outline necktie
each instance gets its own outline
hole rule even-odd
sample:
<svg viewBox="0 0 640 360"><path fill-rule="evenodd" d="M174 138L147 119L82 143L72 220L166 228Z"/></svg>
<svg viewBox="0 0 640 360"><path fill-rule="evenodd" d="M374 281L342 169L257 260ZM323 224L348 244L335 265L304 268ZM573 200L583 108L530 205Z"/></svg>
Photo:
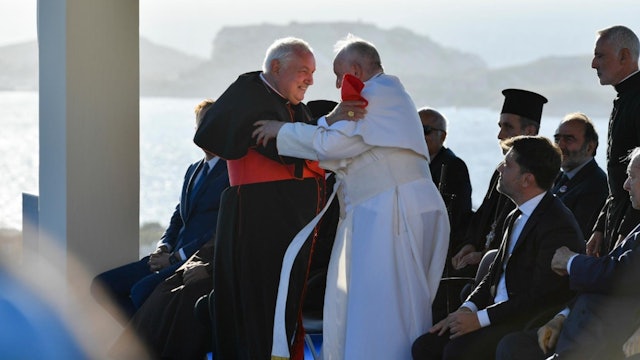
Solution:
<svg viewBox="0 0 640 360"><path fill-rule="evenodd" d="M207 176L209 168L209 164L205 161L199 172L193 184L189 194L189 202L190 206L194 203L195 195L198 191L200 187L204 182L204 180Z"/></svg>
<svg viewBox="0 0 640 360"><path fill-rule="evenodd" d="M503 241L501 245L501 250L503 251L501 255L501 262L503 265L499 268L502 268L510 255L510 242L511 242L514 225L516 221L521 214L521 211L517 208L516 208L511 218L509 218L509 223L503 238ZM518 239L513 239L514 243Z"/></svg>
<svg viewBox="0 0 640 360"><path fill-rule="evenodd" d="M499 252L497 256L499 257L500 263L494 264L496 276L494 277L492 286L490 288L490 292L492 297L496 297L502 279L502 275L505 269L506 263L510 256L510 244L512 237L513 229L517 219L518 219L522 212L517 208L516 208L513 213L509 220L508 226L504 234L503 240L500 246ZM517 237L512 240L517 242ZM500 294L504 294L504 292Z"/></svg>

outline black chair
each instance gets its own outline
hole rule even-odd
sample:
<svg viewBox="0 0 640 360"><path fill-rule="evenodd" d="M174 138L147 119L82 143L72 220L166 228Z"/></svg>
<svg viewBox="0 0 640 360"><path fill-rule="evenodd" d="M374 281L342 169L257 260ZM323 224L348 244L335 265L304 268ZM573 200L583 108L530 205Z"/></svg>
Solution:
<svg viewBox="0 0 640 360"><path fill-rule="evenodd" d="M434 322L440 320L450 313L456 310L460 304L464 302L471 293L473 289L477 286L488 272L489 267L495 258L498 251L497 249L493 249L486 252L483 256L476 271L475 277L466 277L462 276L456 277L443 277L440 282L440 286L444 289L438 296L446 296L446 309L434 309ZM448 288L457 289L461 289L459 293L453 294L452 295Z"/></svg>
<svg viewBox="0 0 640 360"><path fill-rule="evenodd" d="M214 302L212 301L214 294L213 289L210 294L201 296L196 302L194 306L194 313L196 318L201 320L204 325L206 329L211 329L209 349L210 352L215 354L215 330L213 325L212 316L214 310L213 307Z"/></svg>
<svg viewBox="0 0 640 360"><path fill-rule="evenodd" d="M492 262L493 262L498 252L498 249L493 249L487 251L483 256L480 262L477 270L476 275L472 283L467 284L463 289L460 296L463 302L470 295L473 290L482 280L486 275Z"/></svg>

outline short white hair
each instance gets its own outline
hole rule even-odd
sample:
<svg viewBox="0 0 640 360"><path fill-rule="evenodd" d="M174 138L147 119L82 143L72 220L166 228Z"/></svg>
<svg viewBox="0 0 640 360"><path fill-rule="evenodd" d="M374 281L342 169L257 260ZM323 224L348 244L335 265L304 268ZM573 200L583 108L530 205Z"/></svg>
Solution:
<svg viewBox="0 0 640 360"><path fill-rule="evenodd" d="M638 62L640 55L640 41L635 33L630 29L624 26L619 25L606 28L598 31L597 34L615 47L617 53L624 48L629 49L632 59L636 62Z"/></svg>
<svg viewBox="0 0 640 360"><path fill-rule="evenodd" d="M635 159L639 156L640 156L640 147L635 147L634 149L630 150L626 158L629 162L629 165L630 167L634 160ZM639 164L635 166L640 168L640 164Z"/></svg>
<svg viewBox="0 0 640 360"><path fill-rule="evenodd" d="M286 37L274 41L267 50L265 56L262 69L264 73L269 73L271 64L275 60L279 60L283 67L286 67L292 58L296 55L301 55L307 53L313 54L313 50L307 42L301 39L293 37Z"/></svg>

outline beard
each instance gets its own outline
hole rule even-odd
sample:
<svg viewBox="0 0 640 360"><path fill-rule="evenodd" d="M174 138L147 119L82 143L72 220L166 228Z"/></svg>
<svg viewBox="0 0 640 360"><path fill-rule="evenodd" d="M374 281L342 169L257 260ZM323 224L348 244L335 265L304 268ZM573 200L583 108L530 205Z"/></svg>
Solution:
<svg viewBox="0 0 640 360"><path fill-rule="evenodd" d="M562 159L561 168L565 171L570 171L576 168L586 162L591 156L587 151L587 146L583 146L580 150L572 151L562 152Z"/></svg>

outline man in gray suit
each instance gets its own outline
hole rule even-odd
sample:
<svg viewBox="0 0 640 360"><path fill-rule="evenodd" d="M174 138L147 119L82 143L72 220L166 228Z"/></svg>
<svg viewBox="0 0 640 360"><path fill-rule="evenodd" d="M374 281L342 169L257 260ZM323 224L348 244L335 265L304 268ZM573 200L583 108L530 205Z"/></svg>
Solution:
<svg viewBox="0 0 640 360"><path fill-rule="evenodd" d="M624 359L623 344L638 326L640 307L640 288L637 284L640 277L640 225L636 225L626 238L606 256L596 257L574 253L564 246L557 249L551 262L551 267L556 273L569 277L570 287L580 293L569 306L536 331L512 333L503 338L499 344L496 358L501 360L516 359L543 359L550 354L553 359ZM640 209L640 147L635 147L628 157L627 178L623 186L628 193L632 206L636 209Z"/></svg>

